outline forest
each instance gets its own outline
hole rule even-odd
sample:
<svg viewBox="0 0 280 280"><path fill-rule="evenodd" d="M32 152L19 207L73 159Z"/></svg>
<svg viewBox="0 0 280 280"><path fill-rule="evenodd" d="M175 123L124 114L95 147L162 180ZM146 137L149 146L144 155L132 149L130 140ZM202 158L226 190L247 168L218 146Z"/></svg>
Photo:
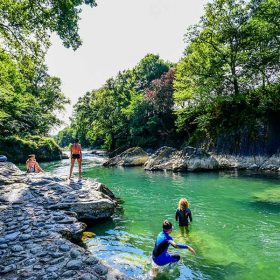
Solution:
<svg viewBox="0 0 280 280"><path fill-rule="evenodd" d="M213 0L205 6L204 13L199 22L189 26L184 36L185 48L182 58L176 63L165 61L156 54L147 54L133 69L122 70L114 77L110 78L99 88L87 91L74 106L74 111L70 125L59 132L55 139L61 147L65 147L75 138L79 138L83 146L102 148L113 150L136 146L151 148L167 145L176 147L187 144L209 148L217 147L218 143L240 143L245 136L256 142L262 139L274 138L271 129L275 132L279 127L280 111L279 80L280 0ZM61 90L61 80L48 74L45 58L50 44L50 35L55 32L61 39L64 46L75 50L81 45L82 41L78 33L78 24L82 4L97 6L94 0L61 1L57 0L29 1L0 0L0 131L0 154L18 143L18 149L13 148L9 156L13 156L27 146L32 150L45 147L50 150L58 147L52 138L48 138L50 130L61 123L56 114L69 102ZM274 141L271 145L272 149L279 148L280 143Z"/></svg>
<svg viewBox="0 0 280 280"><path fill-rule="evenodd" d="M117 77L109 78L102 87L88 92L75 104L71 125L58 133L56 140L61 146L65 146L77 136L84 146L101 147L110 150L139 146L146 148L155 148L163 145L178 146L185 144L199 145L208 148L216 146L222 135L229 135L240 144L244 135L257 143L271 127L279 126L280 112L279 78L280 2L276 0L251 1L237 0L215 0L205 6L204 14L198 23L189 27L184 37L186 47L182 59L176 63L165 61L155 54L147 54L134 68L118 72ZM273 142L274 148L280 144Z"/></svg>
<svg viewBox="0 0 280 280"><path fill-rule="evenodd" d="M57 116L57 112L64 109L64 105L69 101L61 91L61 80L57 77L50 76L45 61L46 54L50 45L50 35L55 32L61 39L64 46L76 50L82 43L78 33L78 22L81 11L79 7L83 4L96 5L95 0L81 0L69 1L54 0L50 1L46 0L34 1L24 0L20 1L6 0L0 0L0 132L0 154L5 154L14 161L22 161L28 153L39 152L39 159L43 160L59 158L57 153L59 148L53 139L49 137L50 130L61 123Z"/></svg>

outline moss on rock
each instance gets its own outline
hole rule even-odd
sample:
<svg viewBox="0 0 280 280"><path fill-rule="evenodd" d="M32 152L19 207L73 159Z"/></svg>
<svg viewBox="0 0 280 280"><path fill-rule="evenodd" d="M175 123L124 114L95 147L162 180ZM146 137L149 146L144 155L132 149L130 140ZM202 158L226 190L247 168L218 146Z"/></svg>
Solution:
<svg viewBox="0 0 280 280"><path fill-rule="evenodd" d="M259 192L254 194L254 198L259 202L275 204L279 204L280 206L280 188L275 188L273 189L267 189L262 192Z"/></svg>

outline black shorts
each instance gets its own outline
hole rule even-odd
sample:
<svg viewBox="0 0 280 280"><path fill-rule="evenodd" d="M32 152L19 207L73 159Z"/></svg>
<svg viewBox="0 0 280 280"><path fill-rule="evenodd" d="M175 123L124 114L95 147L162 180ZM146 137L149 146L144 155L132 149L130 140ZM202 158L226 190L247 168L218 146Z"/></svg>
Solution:
<svg viewBox="0 0 280 280"><path fill-rule="evenodd" d="M81 155L79 154L72 154L72 159L80 159L81 157Z"/></svg>

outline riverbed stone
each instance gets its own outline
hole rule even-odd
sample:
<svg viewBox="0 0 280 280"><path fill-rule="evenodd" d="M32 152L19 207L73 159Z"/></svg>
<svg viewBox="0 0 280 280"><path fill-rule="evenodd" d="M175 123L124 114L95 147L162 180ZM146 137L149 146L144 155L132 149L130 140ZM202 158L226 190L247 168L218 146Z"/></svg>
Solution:
<svg viewBox="0 0 280 280"><path fill-rule="evenodd" d="M82 261L80 260L72 260L68 262L66 266L68 269L72 270L76 270L80 269L82 265Z"/></svg>
<svg viewBox="0 0 280 280"><path fill-rule="evenodd" d="M128 149L120 154L110 159L104 163L103 162L103 166L143 166L145 163L149 158L148 154L141 148L139 147L134 147Z"/></svg>
<svg viewBox="0 0 280 280"><path fill-rule="evenodd" d="M123 274L103 264L85 249L71 242L71 240L81 240L82 234L87 225L77 220L84 217L92 219L107 218L113 214L116 207L114 196L105 186L101 187L99 182L90 180L70 181L52 176L46 173L40 174L27 174L21 171L13 164L6 162L0 164L0 202L1 206L0 213L0 279L6 280L17 279L44 279L48 280L55 279L98 279L128 279ZM101 276L96 277L95 272Z"/></svg>

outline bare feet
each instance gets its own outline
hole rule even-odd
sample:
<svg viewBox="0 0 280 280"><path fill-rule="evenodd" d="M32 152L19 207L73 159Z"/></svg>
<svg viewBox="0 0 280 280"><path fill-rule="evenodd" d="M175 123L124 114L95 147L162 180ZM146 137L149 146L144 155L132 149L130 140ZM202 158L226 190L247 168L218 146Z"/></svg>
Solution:
<svg viewBox="0 0 280 280"><path fill-rule="evenodd" d="M157 276L159 268L158 270L158 267L154 266L153 266L151 271L150 274L151 277L154 278Z"/></svg>

